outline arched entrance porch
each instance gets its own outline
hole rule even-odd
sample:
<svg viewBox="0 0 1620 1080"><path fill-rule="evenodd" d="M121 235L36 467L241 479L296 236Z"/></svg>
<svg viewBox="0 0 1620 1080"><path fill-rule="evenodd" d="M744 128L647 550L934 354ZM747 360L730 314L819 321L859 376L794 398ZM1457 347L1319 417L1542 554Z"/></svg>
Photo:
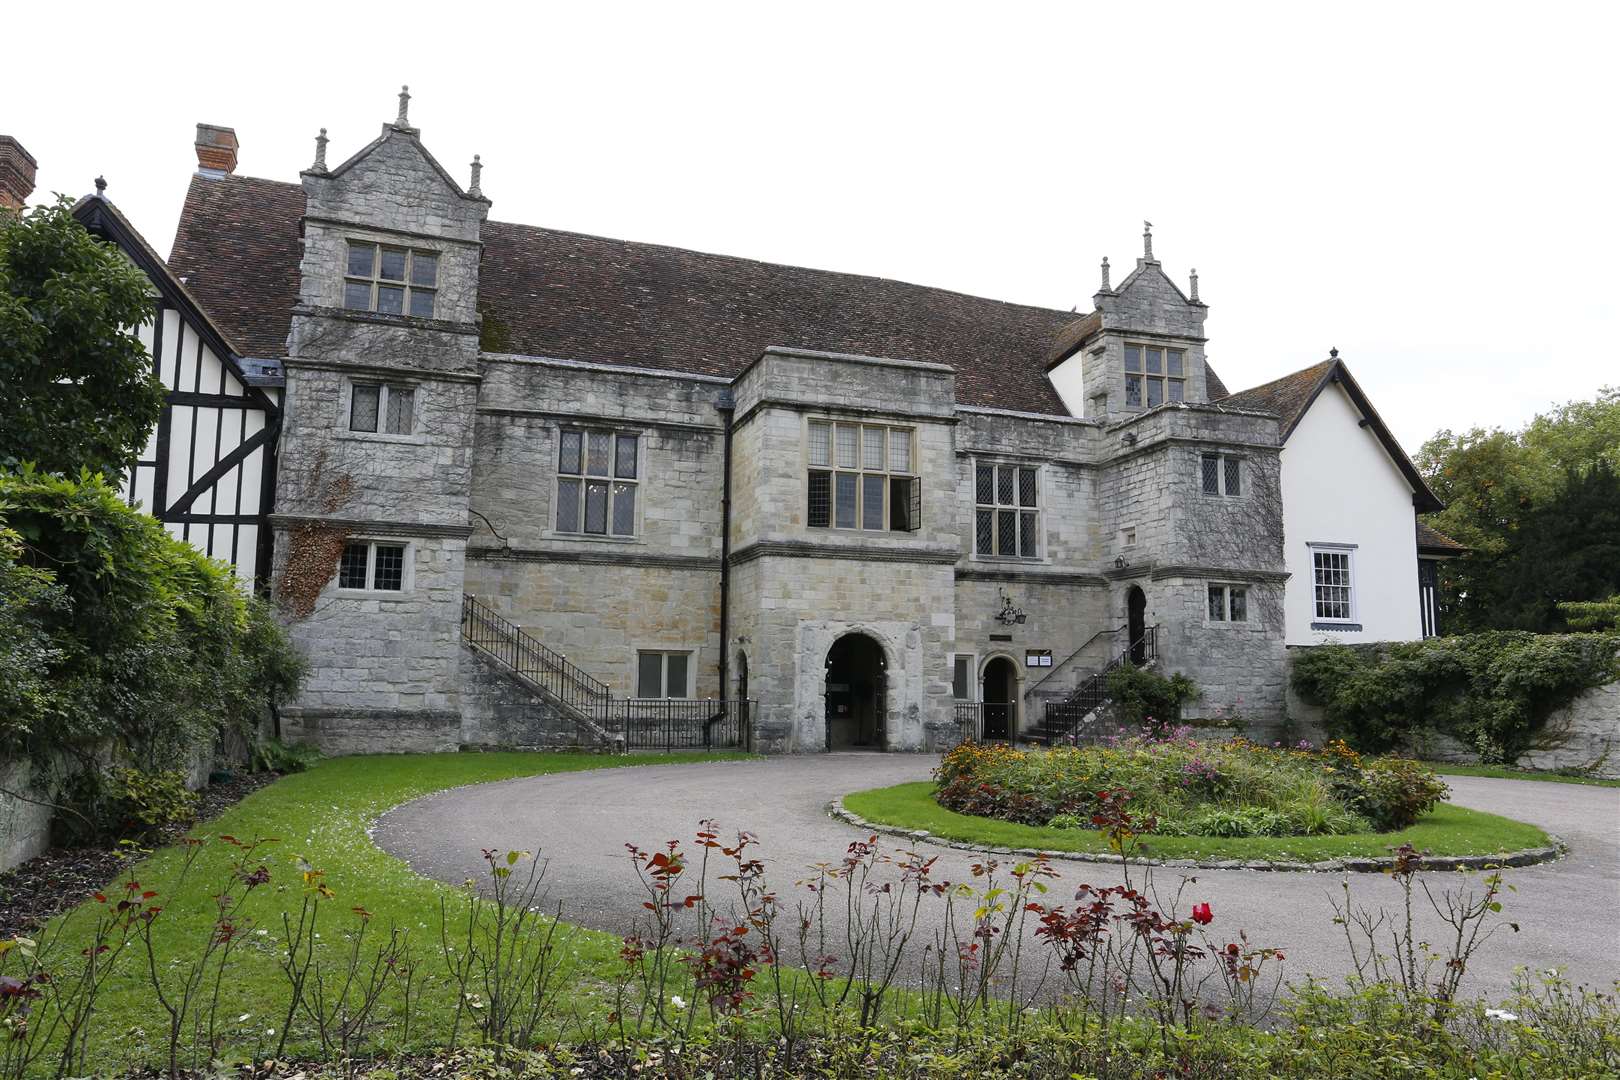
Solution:
<svg viewBox="0 0 1620 1080"><path fill-rule="evenodd" d="M887 663L882 647L873 638L861 633L851 633L837 639L829 651L826 662L826 746L828 750L851 749L883 749L885 741Z"/></svg>

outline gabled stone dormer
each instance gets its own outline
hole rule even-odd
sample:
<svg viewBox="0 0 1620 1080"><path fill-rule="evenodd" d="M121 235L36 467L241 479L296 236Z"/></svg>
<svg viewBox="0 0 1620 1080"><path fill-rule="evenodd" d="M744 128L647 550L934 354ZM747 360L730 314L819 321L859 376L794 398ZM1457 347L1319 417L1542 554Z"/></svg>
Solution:
<svg viewBox="0 0 1620 1080"><path fill-rule="evenodd" d="M1167 402L1203 403L1209 401L1204 360L1204 324L1208 308L1198 297L1196 269L1186 293L1169 277L1153 254L1151 224L1144 222L1144 255L1136 260L1136 268L1116 287L1111 284L1108 259L1102 261L1102 286L1094 296L1095 311L1076 323L1076 332L1047 370L1050 379L1073 415L1101 418L1128 416Z"/></svg>
<svg viewBox="0 0 1620 1080"><path fill-rule="evenodd" d="M491 202L479 190L481 164L474 158L471 186L464 190L426 149L407 118L408 90L401 90L399 117L383 126L378 137L336 168L326 167L326 129L320 130L315 163L300 174L306 199L298 315L330 316L412 331L458 335L470 338L458 359L465 371L475 368L480 232ZM295 318L290 353L299 353L300 322Z"/></svg>

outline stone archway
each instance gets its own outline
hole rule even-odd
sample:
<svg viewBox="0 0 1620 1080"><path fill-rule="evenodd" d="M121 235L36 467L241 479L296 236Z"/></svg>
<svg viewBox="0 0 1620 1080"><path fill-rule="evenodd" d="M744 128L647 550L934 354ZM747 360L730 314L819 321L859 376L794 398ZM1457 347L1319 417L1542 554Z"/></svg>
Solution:
<svg viewBox="0 0 1620 1080"><path fill-rule="evenodd" d="M998 655L988 659L984 665L981 677L981 700L983 704L983 739L1012 742L1018 728L1021 691L1018 668L1009 657Z"/></svg>
<svg viewBox="0 0 1620 1080"><path fill-rule="evenodd" d="M884 749L886 742L888 662L882 644L866 634L853 631L838 638L829 650L825 664L826 677L825 686L826 749Z"/></svg>

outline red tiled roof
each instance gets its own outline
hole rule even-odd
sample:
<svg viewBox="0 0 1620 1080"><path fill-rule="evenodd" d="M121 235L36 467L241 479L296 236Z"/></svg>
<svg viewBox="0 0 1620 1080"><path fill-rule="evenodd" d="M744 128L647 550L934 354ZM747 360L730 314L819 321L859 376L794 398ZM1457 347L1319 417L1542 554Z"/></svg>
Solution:
<svg viewBox="0 0 1620 1080"><path fill-rule="evenodd" d="M1218 404L1272 413L1280 418L1284 440L1293 429L1338 361L1330 359L1250 389L1220 396ZM1217 397L1212 386L1210 393L1211 400L1216 401Z"/></svg>
<svg viewBox="0 0 1620 1080"><path fill-rule="evenodd" d="M788 266L494 221L484 224L480 295L488 347L520 354L733 376L771 345L937 362L956 368L959 403L1067 416L1043 369L1062 335L1086 319L1069 312L1019 305L880 278ZM305 197L297 185L229 175L222 179L193 178L169 262L211 314L252 357L282 357L298 286L299 232Z"/></svg>

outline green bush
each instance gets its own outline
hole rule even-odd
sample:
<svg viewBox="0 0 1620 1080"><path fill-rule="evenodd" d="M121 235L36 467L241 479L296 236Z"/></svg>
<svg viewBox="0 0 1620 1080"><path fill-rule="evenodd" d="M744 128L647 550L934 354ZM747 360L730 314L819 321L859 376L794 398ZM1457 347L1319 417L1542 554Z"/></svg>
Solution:
<svg viewBox="0 0 1620 1080"><path fill-rule="evenodd" d="M287 744L278 739L265 739L254 747L251 764L254 772L295 773L305 771L322 756L318 748L308 744Z"/></svg>
<svg viewBox="0 0 1620 1080"><path fill-rule="evenodd" d="M1613 634L1538 635L1519 631L1500 631L1371 647L1326 645L1299 652L1293 663L1292 686L1304 700L1322 707L1332 733L1368 753L1381 753L1420 740L1425 733L1442 732L1469 744L1488 763L1512 763L1528 748L1549 715L1585 690L1620 677L1615 658L1620 638Z"/></svg>
<svg viewBox="0 0 1620 1080"><path fill-rule="evenodd" d="M1409 759L1384 758L1366 761L1356 786L1348 791L1346 801L1354 810L1366 816L1378 831L1394 831L1407 828L1433 809L1449 792L1448 787L1431 771Z"/></svg>
<svg viewBox="0 0 1620 1080"><path fill-rule="evenodd" d="M1119 721L1130 729L1150 725L1159 728L1174 727L1179 721L1183 704L1197 699L1199 692L1194 683L1180 672L1167 676L1150 669L1126 665L1111 671L1106 680L1107 690L1117 709Z"/></svg>
<svg viewBox="0 0 1620 1080"><path fill-rule="evenodd" d="M100 475L84 473L74 481L26 470L0 476L0 586L7 601L0 619L0 647L0 702L21 704L0 710L0 756L30 756L51 770L64 755L90 772L125 763L149 775L184 768L199 749L210 749L226 729L251 742L268 703L292 694L303 674L303 663L265 603L245 592L230 569L169 536L155 519L126 505ZM118 781L111 775L79 782L88 797Z"/></svg>

